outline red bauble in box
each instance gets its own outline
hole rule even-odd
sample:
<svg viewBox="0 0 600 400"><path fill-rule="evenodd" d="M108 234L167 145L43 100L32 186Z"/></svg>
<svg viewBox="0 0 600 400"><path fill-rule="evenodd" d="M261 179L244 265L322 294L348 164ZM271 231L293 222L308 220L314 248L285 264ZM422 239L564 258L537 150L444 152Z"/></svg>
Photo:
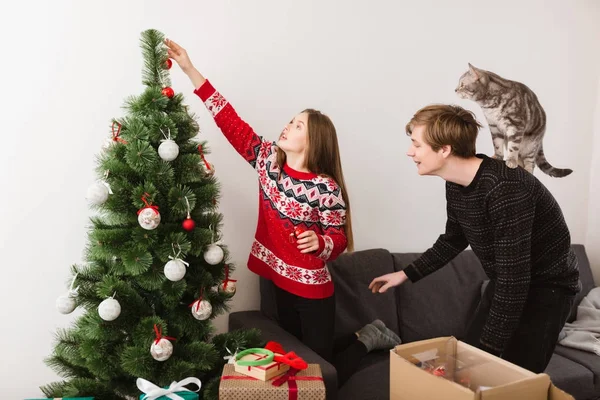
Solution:
<svg viewBox="0 0 600 400"><path fill-rule="evenodd" d="M184 230L188 231L192 231L195 227L195 221L190 218L185 219L182 224Z"/></svg>
<svg viewBox="0 0 600 400"><path fill-rule="evenodd" d="M432 373L433 375L443 377L446 375L446 370L445 366L439 366L433 370Z"/></svg>
<svg viewBox="0 0 600 400"><path fill-rule="evenodd" d="M175 94L173 89L170 87L166 87L162 89L162 94L167 97L169 98L173 98Z"/></svg>
<svg viewBox="0 0 600 400"><path fill-rule="evenodd" d="M167 59L165 63L166 69L171 69L172 65L172 61L171 59Z"/></svg>

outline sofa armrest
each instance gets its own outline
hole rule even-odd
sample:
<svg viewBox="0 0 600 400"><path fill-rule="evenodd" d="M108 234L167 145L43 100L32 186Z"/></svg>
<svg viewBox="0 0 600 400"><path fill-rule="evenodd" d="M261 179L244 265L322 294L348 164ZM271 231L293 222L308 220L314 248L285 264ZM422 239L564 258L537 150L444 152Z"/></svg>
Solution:
<svg viewBox="0 0 600 400"><path fill-rule="evenodd" d="M281 344L286 351L293 351L302 358L309 364L319 364L321 368L327 394L327 399L337 399L337 372L334 366L325 360L305 345L297 338L283 329L277 322L267 317L259 311L242 311L240 312L234 312L229 314L229 330L253 328L259 329L261 333L261 338L265 341L275 341Z"/></svg>

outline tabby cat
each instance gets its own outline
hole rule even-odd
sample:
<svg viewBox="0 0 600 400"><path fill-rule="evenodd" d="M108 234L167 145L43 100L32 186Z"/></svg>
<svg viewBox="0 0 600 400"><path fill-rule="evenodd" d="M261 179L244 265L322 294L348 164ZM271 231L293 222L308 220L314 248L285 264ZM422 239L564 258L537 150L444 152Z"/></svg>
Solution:
<svg viewBox="0 0 600 400"><path fill-rule="evenodd" d="M553 177L564 177L572 173L572 169L562 169L556 168L549 164L544 155L542 143L546 126L546 114L533 91L521 83L505 79L491 72L476 68L469 63L469 70L462 75L455 91L460 98L473 100L480 105L487 120L491 132L494 148L494 158L505 159L506 165L511 168L520 166L532 174L536 164L541 171ZM506 159L504 155L505 149L507 153Z"/></svg>

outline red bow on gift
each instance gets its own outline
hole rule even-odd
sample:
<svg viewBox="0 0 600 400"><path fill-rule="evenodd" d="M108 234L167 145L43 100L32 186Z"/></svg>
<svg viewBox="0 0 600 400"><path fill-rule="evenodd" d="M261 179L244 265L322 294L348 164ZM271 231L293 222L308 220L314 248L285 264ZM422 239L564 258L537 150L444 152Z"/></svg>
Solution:
<svg viewBox="0 0 600 400"><path fill-rule="evenodd" d="M299 371L308 368L308 364L300 357L294 352L285 352L281 344L277 342L273 341L269 341L264 348L276 353L273 360L290 366L290 367Z"/></svg>

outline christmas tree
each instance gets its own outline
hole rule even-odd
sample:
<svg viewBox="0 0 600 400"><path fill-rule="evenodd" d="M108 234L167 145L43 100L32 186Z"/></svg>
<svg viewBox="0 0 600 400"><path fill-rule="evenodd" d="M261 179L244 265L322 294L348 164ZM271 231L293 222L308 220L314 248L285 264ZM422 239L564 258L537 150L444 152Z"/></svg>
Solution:
<svg viewBox="0 0 600 400"><path fill-rule="evenodd" d="M49 397L94 396L97 400L138 398L141 393L136 386L136 378L142 378L162 387L189 377L197 377L203 382L199 398L217 398L219 378L227 357L236 350L260 345L258 332L251 330L216 335L210 319L228 310L228 304L235 292L235 281L230 277L235 267L228 262L227 248L219 240L222 217L218 212L219 186L214 175L214 166L207 161L208 149L205 142L197 140L199 128L194 116L187 111L182 94L175 94L170 86L169 69L173 63L168 59L161 32L147 29L140 37L144 60L143 81L145 89L141 95L129 98L125 103L126 116L112 120L110 137L97 159L97 182L88 187L87 198L96 214L92 217L84 263L73 265L69 291L57 300L58 310L66 315L81 306L85 311L70 328L57 331L54 352L45 362L66 380L49 384L40 388Z"/></svg>

